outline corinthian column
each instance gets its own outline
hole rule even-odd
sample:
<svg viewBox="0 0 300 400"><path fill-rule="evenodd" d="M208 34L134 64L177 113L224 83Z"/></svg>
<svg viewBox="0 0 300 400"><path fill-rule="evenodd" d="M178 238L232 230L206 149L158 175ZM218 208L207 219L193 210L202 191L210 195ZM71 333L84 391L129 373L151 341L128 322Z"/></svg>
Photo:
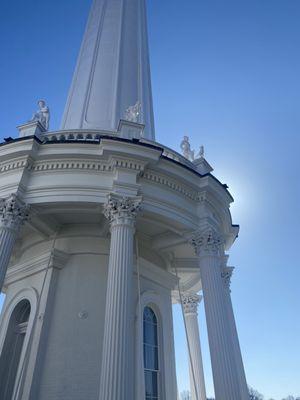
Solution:
<svg viewBox="0 0 300 400"><path fill-rule="evenodd" d="M15 242L21 226L27 218L28 212L28 206L19 199L17 195L13 193L8 198L4 199L0 199L0 292L1 292L9 263Z"/></svg>
<svg viewBox="0 0 300 400"><path fill-rule="evenodd" d="M122 197L111 194L105 207L104 213L110 222L111 236L109 265L107 287L105 321L102 361L100 393L99 400L131 400L132 396L133 376L133 366L130 362L133 358L130 349L130 341L133 335L133 327L131 303L131 294L133 271L133 244L135 229L135 224L136 216L141 204L141 198L134 198Z"/></svg>
<svg viewBox="0 0 300 400"><path fill-rule="evenodd" d="M211 357L216 400L240 400L239 372L235 360L235 354L231 334L231 325L228 320L227 306L225 296L224 286L221 274L221 269L223 261L224 252L223 239L212 230L209 231L200 231L195 233L191 241L199 258L199 262L205 306L208 334Z"/></svg>
<svg viewBox="0 0 300 400"><path fill-rule="evenodd" d="M199 329L197 315L198 317L198 306L202 299L202 297L196 294L184 294L182 297L182 302L184 313L190 357L189 356L190 376L190 384L192 396L192 400L207 400L206 394L201 349Z"/></svg>
<svg viewBox="0 0 300 400"><path fill-rule="evenodd" d="M249 400L249 393L241 352L235 320L234 313L232 305L231 296L231 292L230 288L231 280L234 268L230 267L223 267L222 272L223 284L224 284L227 307L228 319L231 326L231 334L235 355L235 359L239 375L239 379L240 389L241 395L240 396L241 400Z"/></svg>

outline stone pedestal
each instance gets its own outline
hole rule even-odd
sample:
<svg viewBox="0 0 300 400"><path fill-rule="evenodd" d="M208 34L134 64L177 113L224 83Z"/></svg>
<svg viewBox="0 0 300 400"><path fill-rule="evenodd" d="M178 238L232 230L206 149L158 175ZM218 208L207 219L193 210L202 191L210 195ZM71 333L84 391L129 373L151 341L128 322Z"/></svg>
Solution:
<svg viewBox="0 0 300 400"><path fill-rule="evenodd" d="M11 194L8 198L0 200L0 292L1 292L6 274L8 265L10 260L13 249L19 230L21 226L24 222L27 217L28 207L20 200L16 194Z"/></svg>
<svg viewBox="0 0 300 400"><path fill-rule="evenodd" d="M145 126L145 125L125 120L120 120L118 128L118 132L120 137L122 138L129 139L142 139Z"/></svg>
<svg viewBox="0 0 300 400"><path fill-rule="evenodd" d="M192 397L192 400L207 400L206 394L204 374L203 368L201 348L198 321L198 306L202 298L202 297L196 294L191 295L189 294L184 294L182 297L183 308L184 310L184 315L187 333L187 338L189 346L190 358L189 368L190 370L190 384Z"/></svg>
<svg viewBox="0 0 300 400"><path fill-rule="evenodd" d="M47 131L46 130L42 124L38 121L32 121L25 124L18 126L17 128L19 131L19 135L20 139L22 137L35 136L41 139L43 134Z"/></svg>
<svg viewBox="0 0 300 400"><path fill-rule="evenodd" d="M201 157L193 161L193 163L195 166L197 170L201 175L205 175L213 171L213 169L209 163L208 163L204 157Z"/></svg>
<svg viewBox="0 0 300 400"><path fill-rule="evenodd" d="M221 275L224 252L223 247L222 240L214 231L206 231L204 232L197 232L194 236L192 242L199 258L199 262L203 291L205 306L207 325L211 357L216 400L241 400L239 371L235 361L235 351L233 346L231 325L228 319L227 305L223 280Z"/></svg>
<svg viewBox="0 0 300 400"><path fill-rule="evenodd" d="M231 336L233 344L235 355L235 359L239 375L240 393L241 391L240 398L242 400L249 400L249 393L241 352L235 320L234 313L232 305L231 296L230 283L231 285L231 279L234 268L230 267L223 267L222 271L222 275L225 291L225 295L227 307L228 319L231 326Z"/></svg>
<svg viewBox="0 0 300 400"><path fill-rule="evenodd" d="M126 198L115 195L111 195L105 209L105 216L109 219L111 226L111 240L106 303L105 324L102 361L100 392L99 400L128 400L132 399L133 379L131 360L133 360L130 350L130 341L134 333L133 315L131 307L131 293L133 274L133 242L134 238L136 214L139 209L141 200L140 198Z"/></svg>

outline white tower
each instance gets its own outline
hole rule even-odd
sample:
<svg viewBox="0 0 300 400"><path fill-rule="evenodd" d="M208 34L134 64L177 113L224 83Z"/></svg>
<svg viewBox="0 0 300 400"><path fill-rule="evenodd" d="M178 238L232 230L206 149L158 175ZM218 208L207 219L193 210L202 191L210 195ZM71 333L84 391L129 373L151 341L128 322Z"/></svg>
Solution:
<svg viewBox="0 0 300 400"><path fill-rule="evenodd" d="M65 110L61 129L97 129L113 131L117 130L119 122L124 116L126 109L139 102L141 106L141 111L138 122L145 125L144 137L154 141L155 136L148 46L145 0L94 0L76 67Z"/></svg>
<svg viewBox="0 0 300 400"><path fill-rule="evenodd" d="M32 121L19 127L20 137L16 140L8 140L0 146L0 288L6 295L0 322L0 400L175 400L177 393L172 313L172 304L178 300L182 305L188 345L192 400L206 400L206 396L198 321L199 291L203 293L213 373L216 400L249 400L247 386L231 301L230 282L233 268L228 266L226 253L235 241L239 228L231 223L230 204L233 200L226 187L214 177L201 149L196 161L187 136L181 144L184 156L154 141L154 130L146 27L145 0L94 0L66 108L61 131L47 132L50 113L45 101L41 101Z"/></svg>

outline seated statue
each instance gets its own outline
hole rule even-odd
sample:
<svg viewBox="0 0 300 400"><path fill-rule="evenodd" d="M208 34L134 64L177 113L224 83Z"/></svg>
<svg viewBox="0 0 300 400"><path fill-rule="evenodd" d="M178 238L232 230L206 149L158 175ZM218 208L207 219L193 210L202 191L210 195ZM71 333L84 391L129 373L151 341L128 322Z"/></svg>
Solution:
<svg viewBox="0 0 300 400"><path fill-rule="evenodd" d="M139 116L141 112L141 103L138 101L134 106L130 106L125 112L124 119L131 122L138 123Z"/></svg>
<svg viewBox="0 0 300 400"><path fill-rule="evenodd" d="M46 130L46 131L49 129L50 113L49 107L47 106L45 101L43 100L39 100L38 103L39 108L33 115L31 121L39 121L41 124Z"/></svg>

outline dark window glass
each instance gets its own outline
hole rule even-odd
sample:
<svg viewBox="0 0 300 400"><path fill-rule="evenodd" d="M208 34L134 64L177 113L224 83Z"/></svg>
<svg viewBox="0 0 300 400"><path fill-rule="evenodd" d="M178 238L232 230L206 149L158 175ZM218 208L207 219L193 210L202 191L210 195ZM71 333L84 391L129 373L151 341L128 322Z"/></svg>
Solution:
<svg viewBox="0 0 300 400"><path fill-rule="evenodd" d="M149 307L145 307L143 317L143 341L144 357L145 379L145 392L146 400L159 400L159 383L158 381L159 377L158 342L158 333L157 318L153 310Z"/></svg>
<svg viewBox="0 0 300 400"><path fill-rule="evenodd" d="M30 304L28 300L22 300L15 308L11 315L0 359L0 400L11 400L16 382L17 371L19 366L20 359L30 314Z"/></svg>

